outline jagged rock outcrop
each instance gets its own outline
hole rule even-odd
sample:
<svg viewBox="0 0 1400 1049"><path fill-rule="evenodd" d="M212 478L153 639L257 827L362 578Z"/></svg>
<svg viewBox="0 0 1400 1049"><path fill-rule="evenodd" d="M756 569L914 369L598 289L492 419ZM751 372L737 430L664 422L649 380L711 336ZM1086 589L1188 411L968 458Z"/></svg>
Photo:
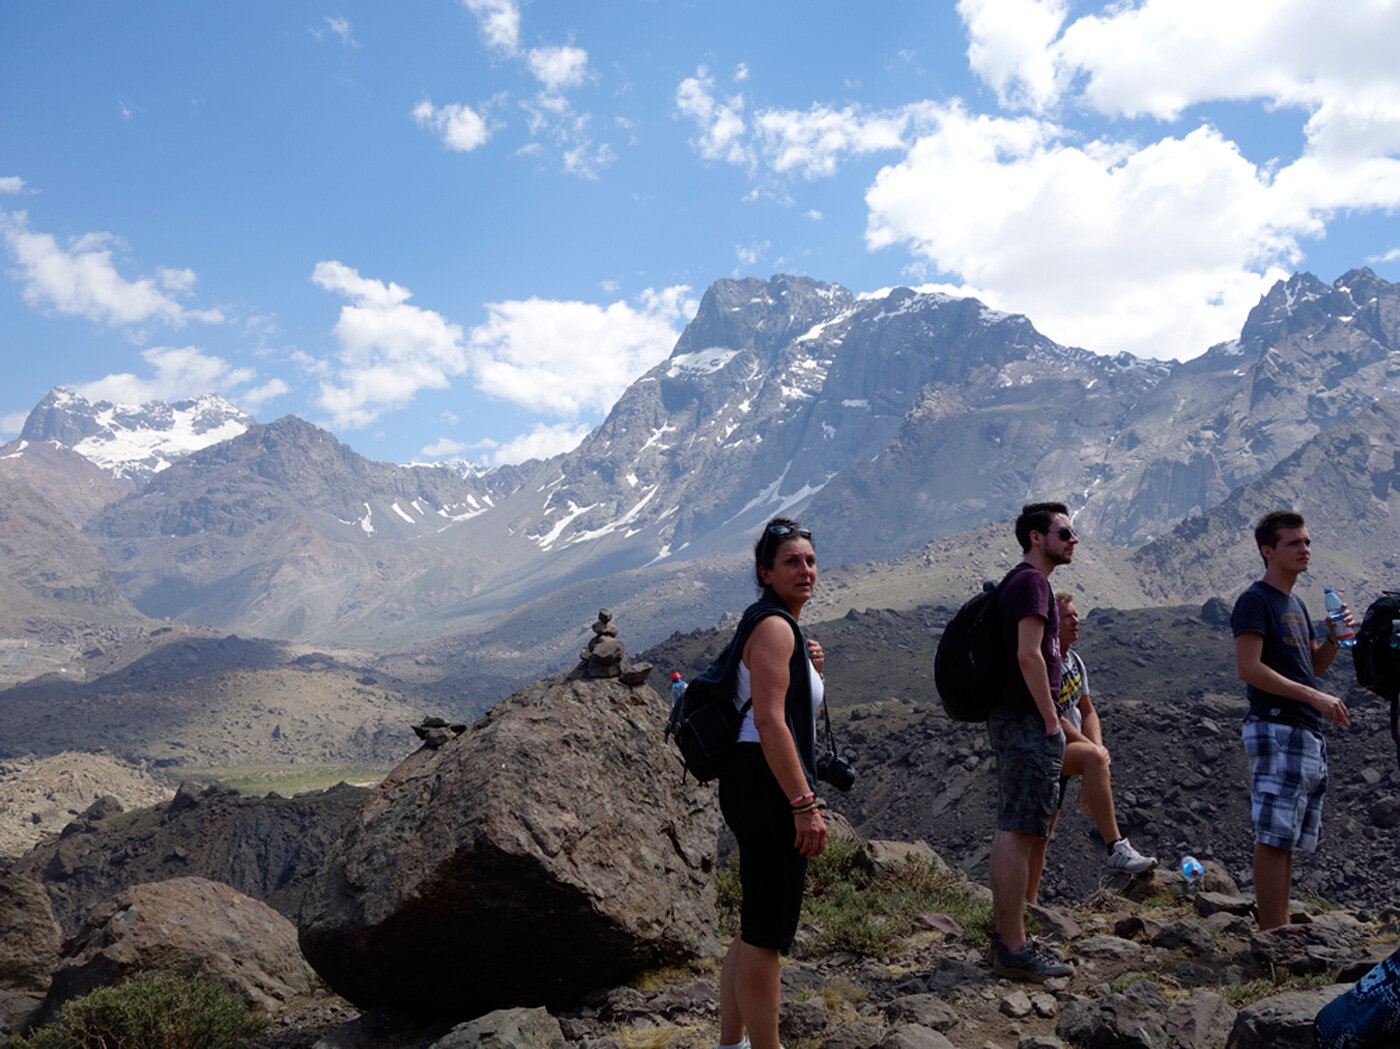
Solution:
<svg viewBox="0 0 1400 1049"><path fill-rule="evenodd" d="M224 882L253 899L264 900L290 917L296 914L306 879L317 868L368 791L343 784L330 790L291 798L241 796L237 791L186 784L173 800L135 813L120 821L81 819L71 822L60 837L40 844L15 862L14 871L43 882L53 902L55 914L67 935L74 935L85 913L103 900L133 885L192 875Z"/></svg>
<svg viewBox="0 0 1400 1049"><path fill-rule="evenodd" d="M139 971L166 971L206 975L226 985L253 1006L270 1011L310 989L309 973L298 949L294 925L271 908L220 883L200 878L180 878L132 886L91 910L75 938L67 942L42 1009L42 1016L51 1019L65 1002Z"/></svg>
<svg viewBox="0 0 1400 1049"><path fill-rule="evenodd" d="M567 1001L594 987L620 983L638 970L716 951L713 868L719 813L710 792L682 779L676 758L661 742L666 703L649 687L583 676L577 670L530 685L498 704L462 736L414 753L371 793L322 867L299 915L300 941L308 960L336 991L362 1007L389 1006L420 1014L467 1018L505 1007Z"/></svg>

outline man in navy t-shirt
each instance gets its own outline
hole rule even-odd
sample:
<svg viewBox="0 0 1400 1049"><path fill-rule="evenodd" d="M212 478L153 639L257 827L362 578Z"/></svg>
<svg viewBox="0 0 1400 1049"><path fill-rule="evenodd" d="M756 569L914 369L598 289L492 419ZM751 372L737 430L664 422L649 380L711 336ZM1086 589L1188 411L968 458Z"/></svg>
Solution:
<svg viewBox="0 0 1400 1049"><path fill-rule="evenodd" d="M1317 689L1317 677L1330 666L1338 650L1336 624L1329 620L1327 637L1319 642L1305 607L1292 592L1299 575L1309 567L1311 540L1302 515L1291 511L1276 511L1259 520L1254 536L1267 571L1237 599L1231 618L1239 677L1246 682L1249 711L1241 731L1251 767L1251 807L1255 840L1253 870L1259 923L1262 930L1288 924L1293 852L1316 850L1327 778L1326 745L1320 731L1326 722L1346 726L1349 712L1342 701Z"/></svg>
<svg viewBox="0 0 1400 1049"><path fill-rule="evenodd" d="M1025 936L1024 904L1038 842L1047 837L1058 799L1059 779L1065 744L1055 700L1061 679L1058 618L1048 576L1057 566L1070 563L1078 540L1063 502L1026 504L1015 523L1016 536L1023 550L1023 559L1003 580L995 602L1005 666L987 724L998 775L997 823L988 864L995 931L990 949L993 970L1000 975L1043 982L1047 977L1068 976L1073 970L1057 956Z"/></svg>

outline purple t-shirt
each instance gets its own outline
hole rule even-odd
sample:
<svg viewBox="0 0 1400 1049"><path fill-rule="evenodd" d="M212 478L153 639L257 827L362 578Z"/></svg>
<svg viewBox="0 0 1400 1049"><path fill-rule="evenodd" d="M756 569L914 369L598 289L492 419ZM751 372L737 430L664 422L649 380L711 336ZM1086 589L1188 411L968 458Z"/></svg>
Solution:
<svg viewBox="0 0 1400 1049"><path fill-rule="evenodd" d="M1029 616L1039 617L1046 622L1040 648L1046 664L1051 698L1057 697L1061 683L1061 663L1058 632L1058 611L1047 576L1033 566L1022 562L1005 579L997 598L998 621L1007 662L993 706L1023 714L1038 713L1038 708L1017 662L1019 621Z"/></svg>

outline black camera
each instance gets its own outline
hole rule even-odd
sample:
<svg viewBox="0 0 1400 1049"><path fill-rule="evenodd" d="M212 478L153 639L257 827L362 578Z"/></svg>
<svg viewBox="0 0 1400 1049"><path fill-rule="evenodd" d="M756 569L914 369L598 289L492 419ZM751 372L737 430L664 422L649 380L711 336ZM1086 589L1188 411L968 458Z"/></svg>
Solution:
<svg viewBox="0 0 1400 1049"><path fill-rule="evenodd" d="M842 792L848 792L855 782L856 774L854 767L845 759L839 756L833 751L828 751L819 757L816 768L817 778Z"/></svg>

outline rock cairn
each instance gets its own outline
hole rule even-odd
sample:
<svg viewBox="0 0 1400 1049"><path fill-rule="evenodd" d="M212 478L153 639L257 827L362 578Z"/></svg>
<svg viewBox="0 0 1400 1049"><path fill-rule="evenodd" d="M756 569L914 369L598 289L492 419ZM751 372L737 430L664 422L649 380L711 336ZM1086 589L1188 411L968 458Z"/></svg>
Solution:
<svg viewBox="0 0 1400 1049"><path fill-rule="evenodd" d="M633 663L627 656L622 642L617 638L618 629L612 622L613 614L609 609L600 607L597 620L590 627L594 635L580 653L580 673L591 678L620 678L625 685L640 685L646 681L653 668L652 664L643 662Z"/></svg>

